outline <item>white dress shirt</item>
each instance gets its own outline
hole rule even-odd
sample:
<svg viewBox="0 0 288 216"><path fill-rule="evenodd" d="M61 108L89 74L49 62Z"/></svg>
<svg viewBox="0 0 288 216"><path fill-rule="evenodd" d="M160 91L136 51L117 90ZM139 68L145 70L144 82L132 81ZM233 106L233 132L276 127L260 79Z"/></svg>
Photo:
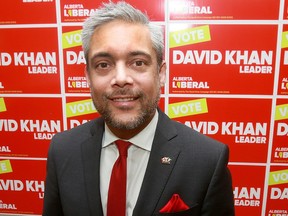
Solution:
<svg viewBox="0 0 288 216"><path fill-rule="evenodd" d="M127 166L127 192L126 207L127 211L126 216L132 216L133 210L136 204L142 183L148 162L153 141L158 120L158 113L156 110L156 113L151 121L140 133L128 140L125 140L133 144L129 147L128 151ZM100 161L100 188L101 198L104 216L108 215L107 214L107 203L108 193L110 178L113 166L118 157L119 153L114 141L118 139L110 130L105 123L105 131L103 136L102 145L102 149Z"/></svg>

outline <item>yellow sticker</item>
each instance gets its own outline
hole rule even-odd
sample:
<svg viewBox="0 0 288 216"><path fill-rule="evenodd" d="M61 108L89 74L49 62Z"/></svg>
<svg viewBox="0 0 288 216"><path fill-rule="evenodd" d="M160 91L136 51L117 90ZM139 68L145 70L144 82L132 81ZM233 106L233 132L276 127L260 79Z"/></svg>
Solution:
<svg viewBox="0 0 288 216"><path fill-rule="evenodd" d="M86 99L88 100L84 100L68 103L66 105L66 113L67 117L70 117L84 115L88 114L95 113L97 112L94 106L92 99Z"/></svg>
<svg viewBox="0 0 288 216"><path fill-rule="evenodd" d="M169 33L169 44L170 48L183 46L186 45L199 43L209 41L211 40L209 25L205 25L203 26L188 28L183 30L175 31Z"/></svg>
<svg viewBox="0 0 288 216"><path fill-rule="evenodd" d="M288 183L288 169L284 170L283 170L271 172L269 174L269 185L274 185Z"/></svg>
<svg viewBox="0 0 288 216"><path fill-rule="evenodd" d="M286 32L282 32L282 38L281 47L283 48L287 48L288 46L288 31L284 31Z"/></svg>
<svg viewBox="0 0 288 216"><path fill-rule="evenodd" d="M288 119L288 104L284 104L276 106L275 115L275 120L277 120Z"/></svg>
<svg viewBox="0 0 288 216"><path fill-rule="evenodd" d="M196 99L198 100L193 100L181 102L170 104L168 106L168 114L170 118L174 118L187 116L205 113L209 112L208 111L208 109L206 99Z"/></svg>
<svg viewBox="0 0 288 216"><path fill-rule="evenodd" d="M12 167L10 161L11 160L4 160L0 161L0 174L8 173L13 172Z"/></svg>
<svg viewBox="0 0 288 216"><path fill-rule="evenodd" d="M7 111L5 103L4 98L0 98L0 112L4 112Z"/></svg>
<svg viewBox="0 0 288 216"><path fill-rule="evenodd" d="M73 31L65 33L62 34L62 45L63 49L74 47L81 46L82 44L81 34L82 30L75 30L77 31Z"/></svg>

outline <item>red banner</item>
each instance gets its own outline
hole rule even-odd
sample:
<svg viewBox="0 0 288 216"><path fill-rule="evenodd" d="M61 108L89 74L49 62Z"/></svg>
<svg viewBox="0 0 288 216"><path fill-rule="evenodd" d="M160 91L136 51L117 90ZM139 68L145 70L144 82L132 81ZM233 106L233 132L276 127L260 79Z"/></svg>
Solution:
<svg viewBox="0 0 288 216"><path fill-rule="evenodd" d="M60 75L59 66L58 45L57 28L16 28L14 29L0 29L0 62L1 78L0 93L56 93L60 93Z"/></svg>
<svg viewBox="0 0 288 216"><path fill-rule="evenodd" d="M274 128L274 132L272 149L271 162L282 163L288 163L288 147L287 143L288 129L288 99L279 99L278 98L277 103L275 110L275 114L274 119L275 117Z"/></svg>
<svg viewBox="0 0 288 216"><path fill-rule="evenodd" d="M287 21L288 17L288 1L286 0L284 0L284 8L283 19L286 19Z"/></svg>
<svg viewBox="0 0 288 216"><path fill-rule="evenodd" d="M45 23L56 23L56 11L55 0L9 0L1 2L0 13L0 24L32 24L38 23L36 24Z"/></svg>
<svg viewBox="0 0 288 216"><path fill-rule="evenodd" d="M283 28L281 46L281 50L280 69L278 86L278 94L281 95L288 95L288 25L284 25Z"/></svg>
<svg viewBox="0 0 288 216"><path fill-rule="evenodd" d="M42 212L43 200L44 196L46 169L46 160L30 160L8 159L0 159L0 201L0 211L1 213L25 215L26 214L36 214L40 215Z"/></svg>
<svg viewBox="0 0 288 216"><path fill-rule="evenodd" d="M169 0L168 3L169 3L170 19L173 20L193 20L197 19L204 20L218 19L225 20L234 19L243 20L247 19L251 20L255 19L259 20L278 19L279 13L279 1L271 0L260 1L256 0L247 0L237 1L225 0L221 0L221 2L213 0Z"/></svg>
<svg viewBox="0 0 288 216"><path fill-rule="evenodd" d="M264 183L261 179L265 179L265 172L266 166L252 166L230 165L229 168L232 174L233 182L235 211L235 215L243 216L247 215L260 216L261 214L263 203Z"/></svg>
<svg viewBox="0 0 288 216"><path fill-rule="evenodd" d="M65 92L70 93L89 93L90 91L85 75L85 65L86 63L84 53L82 49L82 44L81 37L82 27L63 27L62 38L62 43L64 63L65 79Z"/></svg>
<svg viewBox="0 0 288 216"><path fill-rule="evenodd" d="M27 157L39 157L46 158L47 154L48 146L54 134L63 131L62 112L62 103L61 98L7 98L0 98L1 109L0 116L0 156Z"/></svg>
<svg viewBox="0 0 288 216"><path fill-rule="evenodd" d="M61 1L61 14L62 22L82 22L92 14L100 5L102 5L103 0L87 0L76 3L72 0L65 0ZM137 0L127 0L125 1L131 4L131 5L144 12L148 14L152 21L163 21L164 19L164 0L154 0L152 5L150 0L145 0L139 1ZM113 2L117 2L120 0L117 0ZM149 5L149 7L146 6Z"/></svg>
<svg viewBox="0 0 288 216"><path fill-rule="evenodd" d="M187 25L183 24L183 26L174 24L170 29L169 37L170 39L170 83L169 85L170 93L181 94L187 94L191 93L196 94L272 94L273 90L275 67L275 60L277 36L277 25L207 25L201 26Z"/></svg>
<svg viewBox="0 0 288 216"><path fill-rule="evenodd" d="M99 114L95 108L93 103L91 97L67 97L66 100L66 107L67 125L68 129L73 128L91 120L97 117L99 117Z"/></svg>
<svg viewBox="0 0 288 216"><path fill-rule="evenodd" d="M130 4L148 15L153 23L163 27L165 47L163 51L167 66L166 85L161 88L161 97L159 106L169 117L229 146L230 151L229 166L232 173L236 216L288 216L288 61L288 0L152 0L125 0ZM54 134L75 127L100 116L93 104L85 74L85 61L81 36L83 21L90 17L102 3L109 1L93 0L3 0L0 11L0 214L41 215L44 187L45 165L49 144Z"/></svg>
<svg viewBox="0 0 288 216"><path fill-rule="evenodd" d="M265 163L267 160L267 154L269 142L269 132L271 113L271 100L267 99L252 99L218 98L206 98L202 99L188 98L169 98L169 116L174 119L200 132L224 143L230 146L230 162L261 162Z"/></svg>
<svg viewBox="0 0 288 216"><path fill-rule="evenodd" d="M267 216L282 215L288 215L288 201L287 203L288 197L288 166L272 166L270 169L268 184L268 193L266 210L266 214Z"/></svg>

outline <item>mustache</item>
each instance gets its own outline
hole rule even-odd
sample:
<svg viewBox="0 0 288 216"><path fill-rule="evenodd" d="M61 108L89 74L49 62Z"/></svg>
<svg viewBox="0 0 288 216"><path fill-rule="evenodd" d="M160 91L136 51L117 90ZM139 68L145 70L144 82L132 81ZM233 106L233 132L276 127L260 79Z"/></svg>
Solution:
<svg viewBox="0 0 288 216"><path fill-rule="evenodd" d="M121 88L105 94L104 97L109 98L111 98L119 96L125 96L138 97L142 97L144 95L142 91L138 90L134 90L127 88Z"/></svg>

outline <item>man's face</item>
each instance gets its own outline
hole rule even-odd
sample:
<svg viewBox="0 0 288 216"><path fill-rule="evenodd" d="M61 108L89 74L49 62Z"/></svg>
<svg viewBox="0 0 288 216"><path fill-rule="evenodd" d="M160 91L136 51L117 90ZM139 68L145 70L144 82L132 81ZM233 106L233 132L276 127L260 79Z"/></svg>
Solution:
<svg viewBox="0 0 288 216"><path fill-rule="evenodd" d="M153 50L150 35L148 28L138 24L132 24L121 21L112 21L97 29L94 33L91 39L90 48L88 56L87 79L91 89L91 93L93 101L97 110L104 118L109 128L115 133L125 130L136 130L137 133L144 128L150 121L155 113L159 100L161 88L165 81L165 76L166 64L163 62L160 69L157 64L156 52Z"/></svg>

